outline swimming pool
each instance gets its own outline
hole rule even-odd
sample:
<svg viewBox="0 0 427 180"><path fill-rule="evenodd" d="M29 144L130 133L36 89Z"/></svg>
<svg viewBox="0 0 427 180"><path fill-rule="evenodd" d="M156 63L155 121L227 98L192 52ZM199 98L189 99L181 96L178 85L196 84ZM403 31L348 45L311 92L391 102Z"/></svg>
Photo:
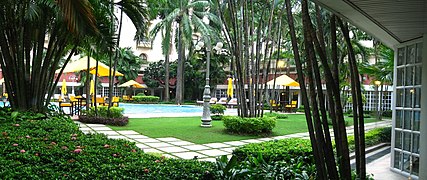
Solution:
<svg viewBox="0 0 427 180"><path fill-rule="evenodd" d="M138 104L120 103L119 106L120 107L124 108L124 114L149 114L166 113L171 114L180 113L202 113L204 108L195 106L187 105L171 105L151 104Z"/></svg>

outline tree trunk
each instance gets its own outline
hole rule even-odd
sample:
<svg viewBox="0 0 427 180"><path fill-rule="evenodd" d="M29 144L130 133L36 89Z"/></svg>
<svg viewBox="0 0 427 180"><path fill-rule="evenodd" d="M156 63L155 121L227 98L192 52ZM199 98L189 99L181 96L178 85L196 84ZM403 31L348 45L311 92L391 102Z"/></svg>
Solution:
<svg viewBox="0 0 427 180"><path fill-rule="evenodd" d="M182 104L183 98L183 83L182 85L183 79L183 66L184 62L183 55L182 38L181 35L183 31L181 24L180 25L178 21L179 30L178 31L178 60L177 71L176 90L176 103L178 104Z"/></svg>
<svg viewBox="0 0 427 180"><path fill-rule="evenodd" d="M169 69L170 71L169 66L169 54L166 54L165 57L165 82L164 80L165 84L164 101L168 102L169 101L170 101L169 84Z"/></svg>
<svg viewBox="0 0 427 180"><path fill-rule="evenodd" d="M355 122L354 130L354 134L356 146L356 164L357 168L356 170L357 176L362 180L366 180L366 170L365 147L365 137L364 128L363 105L361 92L360 77L359 72L357 68L356 58L354 52L349 35L348 26L343 24L342 20L338 20L339 23L344 36L344 38L348 48L348 52L351 76L352 88L353 106L354 124Z"/></svg>
<svg viewBox="0 0 427 180"><path fill-rule="evenodd" d="M305 82L304 75L300 58L297 38L296 36L294 22L290 2L290 0L285 0L286 6L287 16L292 45L293 52L296 66L298 75L298 79L300 86L301 94L305 112L306 119L310 137L310 141L312 146L314 158L316 159L316 165L317 175L318 179L322 179L327 176L322 162L320 162L321 157L319 151L317 144L316 145L317 140L315 136L312 121L309 101L308 100L307 91L305 86Z"/></svg>

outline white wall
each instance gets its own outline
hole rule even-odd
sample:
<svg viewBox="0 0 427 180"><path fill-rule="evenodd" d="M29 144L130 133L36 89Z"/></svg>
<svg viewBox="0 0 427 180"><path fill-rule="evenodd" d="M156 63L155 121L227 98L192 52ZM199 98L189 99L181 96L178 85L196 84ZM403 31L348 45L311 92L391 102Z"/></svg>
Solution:
<svg viewBox="0 0 427 180"><path fill-rule="evenodd" d="M122 47L131 47L135 54L135 55L139 56L142 52L143 53L147 55L147 60L150 62L156 62L160 60L164 60L164 56L162 53L161 43L162 39L161 33L154 39L153 43L152 48L147 48L137 47L137 44L135 40L134 42L134 37L136 32L136 28L135 27L129 18L124 14L123 18L122 27L122 33L121 33L119 46ZM174 61L177 59L178 55L177 56L175 45L174 46L173 44L172 49L170 56L170 61ZM149 29L150 30L161 20L157 19L152 21L150 26ZM117 13L118 18L120 15L120 13Z"/></svg>

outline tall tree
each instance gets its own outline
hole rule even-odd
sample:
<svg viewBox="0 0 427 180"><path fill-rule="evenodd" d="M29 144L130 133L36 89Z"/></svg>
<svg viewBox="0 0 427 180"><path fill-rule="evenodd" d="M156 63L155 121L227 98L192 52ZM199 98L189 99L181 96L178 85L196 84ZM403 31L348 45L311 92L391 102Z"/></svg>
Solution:
<svg viewBox="0 0 427 180"><path fill-rule="evenodd" d="M153 28L150 34L154 37L157 34L163 32L162 51L166 59L165 63L169 60L168 55L170 51L172 39L172 30L175 25L176 34L175 39L178 51L178 64L177 73L176 96L176 103L181 104L183 103L184 93L184 74L185 52L186 50L190 49L193 44L193 33L199 32L203 38L210 36L216 36L216 35L210 25L203 22L203 18L207 18L211 22L218 23L217 17L213 14L209 12L210 2L206 0L180 0L178 1L167 1L163 9L159 13L163 19Z"/></svg>
<svg viewBox="0 0 427 180"><path fill-rule="evenodd" d="M74 54L81 39L87 36L96 36L98 32L96 25L96 18L93 13L91 3L85 0L69 1L70 0L52 1L31 1L27 0L23 1L5 0L0 2L0 63L5 79L6 89L9 94L10 102L13 109L18 110L31 110L39 112L43 112L47 106L51 98L51 91L56 87L55 76L55 71L59 68L59 64L67 64L72 54ZM60 59L66 55L68 56L64 63ZM47 40L47 46L45 46L45 40ZM49 94L46 99L45 94Z"/></svg>

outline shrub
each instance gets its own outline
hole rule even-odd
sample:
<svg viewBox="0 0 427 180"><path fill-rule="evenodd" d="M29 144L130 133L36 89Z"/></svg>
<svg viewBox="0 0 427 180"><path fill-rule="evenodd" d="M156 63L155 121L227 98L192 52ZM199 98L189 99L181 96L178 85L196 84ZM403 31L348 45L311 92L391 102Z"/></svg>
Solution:
<svg viewBox="0 0 427 180"><path fill-rule="evenodd" d="M301 156L303 157L307 157L307 162L314 162L311 145L309 140L296 138L290 138L288 139L276 140L259 143L253 143L242 146L235 149L232 154L236 156L239 160L243 160L248 157L257 157L260 153L264 160L268 162L286 160L284 161L288 161L293 158Z"/></svg>
<svg viewBox="0 0 427 180"><path fill-rule="evenodd" d="M143 93L139 93L135 96L147 96Z"/></svg>
<svg viewBox="0 0 427 180"><path fill-rule="evenodd" d="M224 116L223 118L223 122L225 127L228 132L240 134L262 134L271 133L272 129L275 127L276 123L276 119L273 117L251 118L243 118L236 116Z"/></svg>
<svg viewBox="0 0 427 180"><path fill-rule="evenodd" d="M226 107L223 105L219 104L215 104L210 106L210 111L212 115L212 117L211 115L212 120L221 120L225 110L226 110Z"/></svg>
<svg viewBox="0 0 427 180"><path fill-rule="evenodd" d="M381 143L390 143L391 139L391 127L385 127L381 128L376 128L371 130L367 132L365 132L365 143L366 147L372 146ZM355 144L354 136L348 136L349 150L354 152L355 146L354 142Z"/></svg>
<svg viewBox="0 0 427 180"><path fill-rule="evenodd" d="M106 106L100 106L98 107L97 108L98 112L98 116L96 116L96 114L95 107L91 107L88 111L83 111L84 115L79 116L79 121L85 123L102 124L118 126L124 126L128 124L128 117L123 117L124 108L116 107L110 107L110 113L108 113L108 107Z"/></svg>
<svg viewBox="0 0 427 180"><path fill-rule="evenodd" d="M226 110L226 107L224 105L218 104L213 104L215 105L211 105L210 108L210 112L213 114L219 114L223 115L225 110Z"/></svg>
<svg viewBox="0 0 427 180"><path fill-rule="evenodd" d="M305 112L303 104L302 106L301 104L299 108L297 108L296 112Z"/></svg>
<svg viewBox="0 0 427 180"><path fill-rule="evenodd" d="M265 177L272 177L270 179L292 179L305 177L304 179L309 179L308 177L315 178L315 163L310 142L309 140L293 138L289 139L277 140L258 143L248 144L238 148L233 151L233 156L235 156L237 161L242 163L244 168L250 170L250 177L254 179Z"/></svg>
<svg viewBox="0 0 427 180"><path fill-rule="evenodd" d="M134 102L139 103L155 103L159 102L160 98L156 96L135 96L131 97L134 99Z"/></svg>
<svg viewBox="0 0 427 180"><path fill-rule="evenodd" d="M265 115L263 116L271 117L275 117L277 119L285 119L289 117L285 114L282 114L274 112L270 113L268 112L263 114Z"/></svg>
<svg viewBox="0 0 427 180"><path fill-rule="evenodd" d="M392 110L387 110L382 112L382 116L391 118L392 116Z"/></svg>
<svg viewBox="0 0 427 180"><path fill-rule="evenodd" d="M123 126L127 125L129 121L128 117L115 118L103 117L92 117L81 115L83 116L79 116L79 121L85 123L97 124L101 124L117 126Z"/></svg>
<svg viewBox="0 0 427 180"><path fill-rule="evenodd" d="M100 117L115 118L119 118L123 117L124 108L118 107L110 107L110 114L108 111L108 107L106 106L98 106L97 109L99 118ZM95 117L95 107L91 107L89 111L85 111L82 113L84 113L89 117Z"/></svg>
<svg viewBox="0 0 427 180"><path fill-rule="evenodd" d="M0 176L3 179L201 179L214 178L213 173L215 170L214 164L209 162L201 162L192 160L170 159L146 154L136 146L134 142L124 140L108 139L104 134L92 134L86 135L81 132L78 127L69 117L63 116L53 116L39 120L34 120L32 115L23 117L25 113L21 113L13 121L11 117L11 112L2 112L8 119L0 121L0 128L2 132L0 136L0 144L2 144L2 151L0 151L0 163L4 167L8 167L0 169Z"/></svg>

